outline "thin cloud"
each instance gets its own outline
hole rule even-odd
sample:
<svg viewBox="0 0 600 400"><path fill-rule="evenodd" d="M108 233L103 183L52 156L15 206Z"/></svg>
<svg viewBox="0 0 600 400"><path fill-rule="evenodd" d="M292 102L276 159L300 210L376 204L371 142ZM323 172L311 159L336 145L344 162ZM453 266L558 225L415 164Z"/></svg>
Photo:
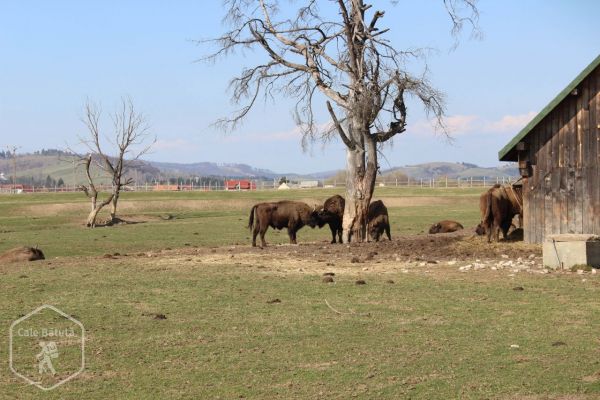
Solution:
<svg viewBox="0 0 600 400"><path fill-rule="evenodd" d="M454 115L446 118L446 124L450 133L453 134L469 133L477 130L480 128L481 118L475 115Z"/></svg>
<svg viewBox="0 0 600 400"><path fill-rule="evenodd" d="M223 136L222 140L228 143L251 142L262 142L285 141L297 141L302 139L302 129L295 125L293 128L285 131L267 132L238 133L240 134ZM329 128L329 123L317 124L317 130L321 131Z"/></svg>
<svg viewBox="0 0 600 400"><path fill-rule="evenodd" d="M484 127L486 131L491 132L512 132L521 130L524 127L535 117L536 113L532 111L528 112L529 113L518 115L507 115L503 116L500 120L491 122Z"/></svg>
<svg viewBox="0 0 600 400"><path fill-rule="evenodd" d="M448 116L445 121L449 133L453 136L460 136L474 134L497 134L517 132L525 126L535 117L536 113L532 111L524 114L510 115L505 115L497 120L490 120L480 116L474 115L456 115ZM421 120L408 127L408 131L419 134L426 134L433 135L435 130L431 123L426 120Z"/></svg>
<svg viewBox="0 0 600 400"><path fill-rule="evenodd" d="M181 151L197 149L198 145L185 139L177 138L169 140L161 139L157 140L152 147L152 150L156 151L159 150L176 150Z"/></svg>

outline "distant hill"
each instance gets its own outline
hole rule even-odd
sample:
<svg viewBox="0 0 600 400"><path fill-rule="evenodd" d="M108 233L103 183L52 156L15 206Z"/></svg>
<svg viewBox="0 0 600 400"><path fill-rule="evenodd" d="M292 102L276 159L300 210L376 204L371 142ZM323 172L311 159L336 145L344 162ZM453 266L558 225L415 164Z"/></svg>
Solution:
<svg viewBox="0 0 600 400"><path fill-rule="evenodd" d="M64 152L58 152L54 151L49 154L25 154L17 155L16 162L17 182L22 183L40 185L44 185L48 177L57 180L62 179L66 185L80 184L86 182L83 168L78 167L79 156ZM144 162L136 162L135 166L131 167L128 176L137 178L141 181L146 180L151 180L160 176L161 172L160 170ZM0 175L7 179L11 179L13 175L13 170L14 166L12 158L0 158ZM108 180L97 171L92 174L98 177L97 183L108 183Z"/></svg>
<svg viewBox="0 0 600 400"><path fill-rule="evenodd" d="M245 164L201 162L188 164L159 162L150 161L145 162L161 171L162 173L177 176L211 176L243 178L255 178L274 179L282 175L266 169L258 169Z"/></svg>
<svg viewBox="0 0 600 400"><path fill-rule="evenodd" d="M299 174L294 172L280 173L265 169L258 169L246 164L201 162L185 164L147 161L137 163L129 175L139 182L152 181L157 179L201 177L232 178L247 178L261 180L269 180L278 179L284 176L291 180L306 179L316 179L323 180L331 178L338 174L339 170L317 172L309 174ZM56 180L62 178L67 185L83 183L85 179L82 170L76 168L77 156L52 150L17 156L17 176L28 181L42 182L46 180L48 176ZM434 177L463 178L472 178L518 177L518 170L514 164L508 164L496 167L482 167L469 163L432 162L415 165L410 165L383 170L382 175L396 174L400 173L415 179L429 179ZM0 173L6 178L11 178L13 169L12 159L0 157Z"/></svg>
<svg viewBox="0 0 600 400"><path fill-rule="evenodd" d="M481 167L474 164L466 163L434 162L415 165L410 165L402 167L396 167L382 171L383 175L393 172L400 172L414 179L427 179L440 177L457 178L481 178L485 177L489 178L504 177L518 177L519 173L516 166L508 164L497 167Z"/></svg>

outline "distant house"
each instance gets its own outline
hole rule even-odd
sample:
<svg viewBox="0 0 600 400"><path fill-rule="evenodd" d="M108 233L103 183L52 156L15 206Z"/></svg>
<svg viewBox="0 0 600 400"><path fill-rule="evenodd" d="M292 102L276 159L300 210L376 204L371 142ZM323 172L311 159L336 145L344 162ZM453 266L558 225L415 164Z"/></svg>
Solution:
<svg viewBox="0 0 600 400"><path fill-rule="evenodd" d="M320 187L321 185L321 183L317 180L307 180L305 181L301 181L298 186L301 188L313 188Z"/></svg>
<svg viewBox="0 0 600 400"><path fill-rule="evenodd" d="M11 184L0 184L0 192L19 193L25 193L23 192L29 193L34 192L34 187L30 185L16 184L15 185Z"/></svg>
<svg viewBox="0 0 600 400"><path fill-rule="evenodd" d="M178 185L164 185L158 184L153 187L154 192L155 191L177 191L180 189Z"/></svg>
<svg viewBox="0 0 600 400"><path fill-rule="evenodd" d="M569 233L578 234L600 234L600 56L598 56L522 130L499 153L499 160L504 161L517 161L523 184L524 238L526 242L535 243L543 242L548 235Z"/></svg>
<svg viewBox="0 0 600 400"><path fill-rule="evenodd" d="M244 179L240 180L225 180L225 190L256 190L256 186L255 182L249 180L245 180Z"/></svg>

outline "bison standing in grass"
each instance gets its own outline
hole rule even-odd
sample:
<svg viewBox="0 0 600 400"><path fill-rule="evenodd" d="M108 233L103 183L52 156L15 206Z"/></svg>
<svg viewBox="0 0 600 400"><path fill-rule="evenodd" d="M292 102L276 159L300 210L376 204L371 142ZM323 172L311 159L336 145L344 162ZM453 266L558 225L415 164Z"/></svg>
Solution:
<svg viewBox="0 0 600 400"><path fill-rule="evenodd" d="M337 235L339 243L342 243L342 235L343 229L342 224L345 205L345 199L339 195L334 195L326 200L323 206L316 210L313 214L319 227L320 228L327 224L329 225L332 235L332 244L336 244L336 235Z"/></svg>
<svg viewBox="0 0 600 400"><path fill-rule="evenodd" d="M429 230L429 234L445 233L449 233L464 229L463 225L458 222L450 220L444 220L432 225Z"/></svg>
<svg viewBox="0 0 600 400"><path fill-rule="evenodd" d="M368 221L367 228L369 236L372 240L378 241L384 231L391 242L391 238L389 220L387 209L383 202L380 200L372 202L369 206L368 213Z"/></svg>
<svg viewBox="0 0 600 400"><path fill-rule="evenodd" d="M522 226L522 209L523 199L521 186L513 185L503 186L496 184L486 192L480 196L480 210L482 219L480 224L477 226L476 233L480 235L486 234L490 243L493 237L495 241L499 241L499 234L501 230L505 240L507 238L507 234L512 224L512 221L515 215L519 215L519 225Z"/></svg>
<svg viewBox="0 0 600 400"><path fill-rule="evenodd" d="M287 228L291 244L296 244L296 234L299 229L306 225L314 228L317 224L313 214L313 209L303 202L289 201L260 203L253 206L250 213L248 227L253 232L252 247L256 247L256 237L260 233L261 243L261 248L267 245L264 238L268 227L280 230L284 228Z"/></svg>

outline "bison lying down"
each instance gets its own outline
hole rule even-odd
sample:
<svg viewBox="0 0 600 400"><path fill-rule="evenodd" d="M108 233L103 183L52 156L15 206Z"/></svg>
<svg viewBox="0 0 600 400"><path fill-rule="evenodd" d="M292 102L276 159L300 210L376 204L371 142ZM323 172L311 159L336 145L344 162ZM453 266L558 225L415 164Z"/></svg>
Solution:
<svg viewBox="0 0 600 400"><path fill-rule="evenodd" d="M345 199L339 195L334 195L326 200L323 206L316 210L313 215L316 220L319 227L320 228L327 224L329 225L332 235L332 244L336 244L336 235L337 235L339 243L342 243L342 230L343 232L342 224L345 205Z"/></svg>
<svg viewBox="0 0 600 400"><path fill-rule="evenodd" d="M514 216L519 214L519 224L522 228L522 209L523 199L521 186L512 185L504 186L497 184L480 196L480 210L482 219L476 230L477 234L482 235L487 233L489 243L493 237L495 241L499 241L499 233L501 229L504 239L506 238Z"/></svg>
<svg viewBox="0 0 600 400"><path fill-rule="evenodd" d="M391 242L391 238L389 220L387 209L383 202L380 200L370 203L368 211L368 219L367 230L369 237L373 240L378 241L384 231Z"/></svg>
<svg viewBox="0 0 600 400"><path fill-rule="evenodd" d="M252 246L256 247L256 237L260 232L261 244L261 248L267 246L264 237L269 226L279 230L287 228L291 244L296 244L296 232L305 225L309 225L312 229L317 225L312 209L306 204L302 202L290 201L280 201L276 202L260 203L253 206L250 213L248 227L253 233Z"/></svg>
<svg viewBox="0 0 600 400"><path fill-rule="evenodd" d="M42 251L36 247L18 247L7 251L0 255L0 264L6 263L17 262L29 261L44 260L45 257Z"/></svg>
<svg viewBox="0 0 600 400"><path fill-rule="evenodd" d="M465 228L459 223L455 221L449 220L444 220L432 225L429 230L429 234L446 233L454 232Z"/></svg>

